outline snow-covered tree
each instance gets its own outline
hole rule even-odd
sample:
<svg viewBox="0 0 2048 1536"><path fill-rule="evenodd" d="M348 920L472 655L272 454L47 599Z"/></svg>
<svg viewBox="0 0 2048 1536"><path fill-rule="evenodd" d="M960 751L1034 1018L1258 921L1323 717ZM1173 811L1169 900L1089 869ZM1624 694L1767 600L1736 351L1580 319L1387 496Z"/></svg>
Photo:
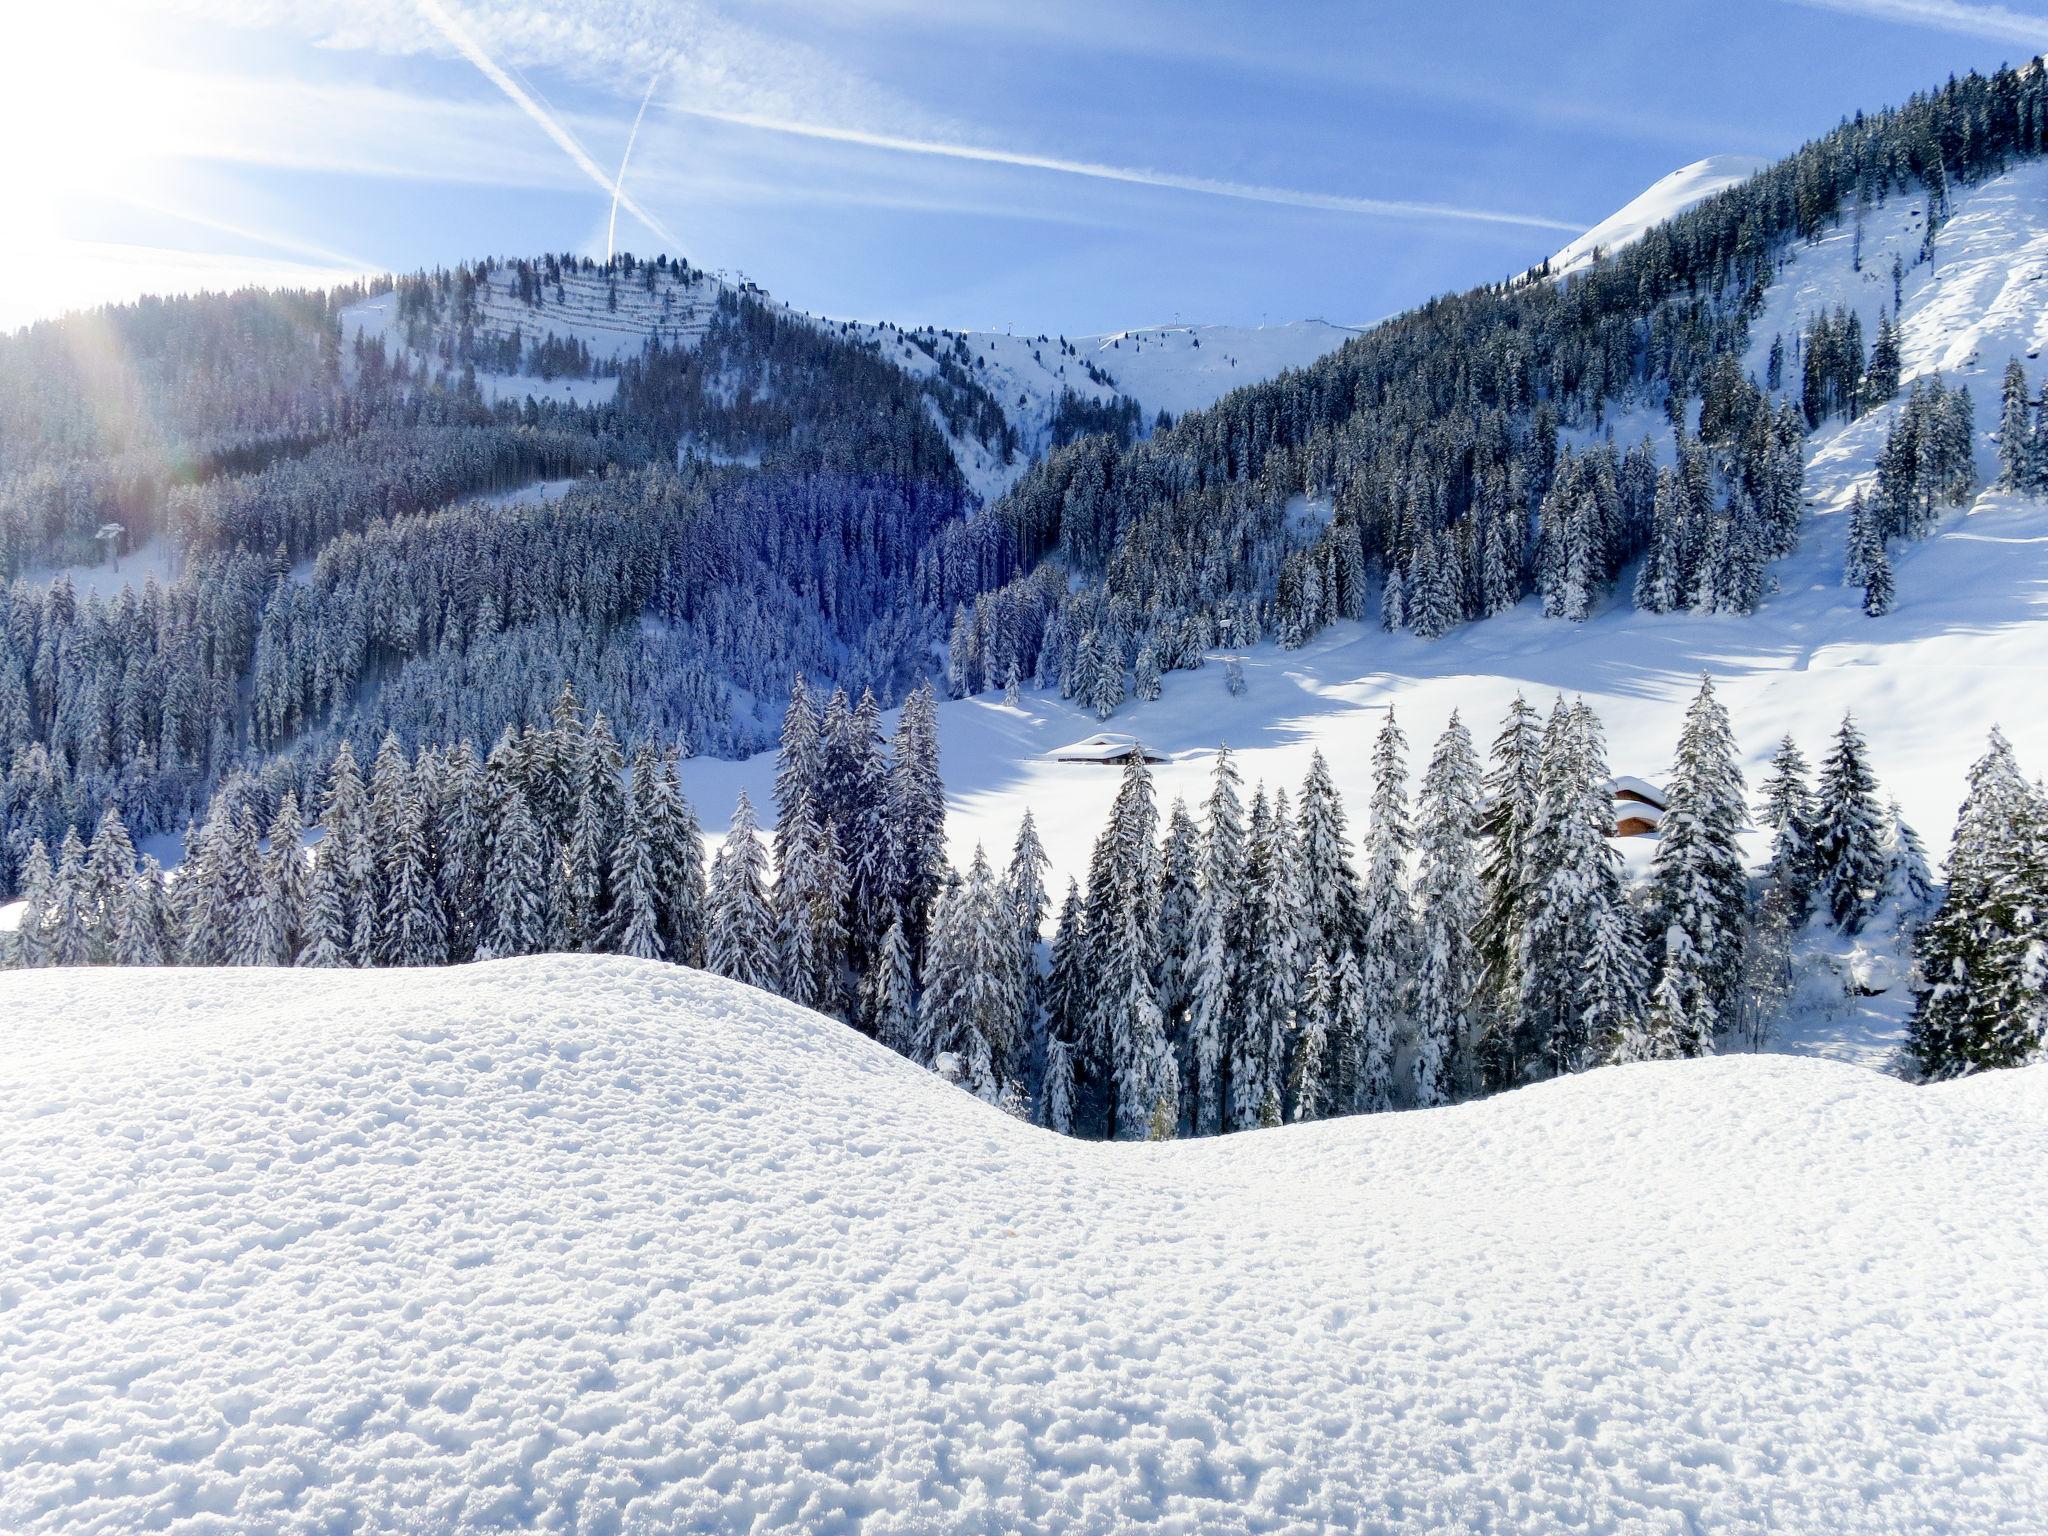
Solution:
<svg viewBox="0 0 2048 1536"><path fill-rule="evenodd" d="M1852 718L1846 713L1832 749L1822 764L1818 787L1814 842L1817 884L1833 923L1845 933L1857 933L1873 909L1882 889L1884 869L1882 816L1876 801L1876 781L1869 767L1866 745Z"/></svg>
<svg viewBox="0 0 2048 1536"><path fill-rule="evenodd" d="M1422 780L1417 831L1420 859L1417 887L1420 939L1415 1001L1416 1033L1414 1092L1418 1105L1440 1104L1458 1096L1470 1077L1466 1057L1473 1039L1472 1003L1480 981L1474 936L1482 905L1476 835L1481 811L1481 771L1467 731L1455 711L1437 742Z"/></svg>
<svg viewBox="0 0 2048 1536"><path fill-rule="evenodd" d="M1743 975L1743 946L1748 917L1748 882L1738 841L1746 821L1745 790L1729 719L1713 690L1711 679L1704 677L1682 728L1651 870L1648 897L1648 931L1655 937L1674 927L1684 930L1683 944L1657 943L1662 963L1654 990L1658 997L1675 996L1685 1025L1677 1044L1687 1057L1711 1052L1716 1035L1733 1022L1735 998ZM1685 971L1672 973L1673 963L1684 963Z"/></svg>
<svg viewBox="0 0 2048 1536"><path fill-rule="evenodd" d="M1369 1111L1388 1108L1394 1103L1396 1056L1411 1028L1411 983L1416 971L1417 935L1405 877L1406 862L1414 846L1406 794L1406 742L1390 707L1374 746L1374 786L1365 844L1367 865L1363 900L1364 919L1359 950L1364 1003L1351 1078L1352 1107Z"/></svg>
<svg viewBox="0 0 2048 1536"><path fill-rule="evenodd" d="M709 883L706 967L719 975L765 990L773 990L776 979L775 928L766 888L766 858L750 800L742 790L733 815L731 827L713 863Z"/></svg>

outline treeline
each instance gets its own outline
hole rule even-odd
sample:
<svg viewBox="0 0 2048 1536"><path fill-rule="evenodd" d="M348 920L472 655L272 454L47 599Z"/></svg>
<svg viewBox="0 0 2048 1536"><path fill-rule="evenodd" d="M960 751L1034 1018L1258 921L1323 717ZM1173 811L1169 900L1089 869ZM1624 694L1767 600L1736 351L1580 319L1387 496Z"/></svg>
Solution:
<svg viewBox="0 0 2048 1536"><path fill-rule="evenodd" d="M1132 760L1085 873L1052 911L1045 856L1028 812L1000 873L978 849L965 871L949 870L932 692L915 692L887 742L875 698L797 691L783 726L773 839L763 839L744 795L710 868L673 751L622 749L607 720L565 690L544 725L506 733L481 763L466 742L411 754L387 737L366 778L345 746L324 781L309 855L296 792L237 776L220 790L175 879L135 856L125 825L109 812L90 841L67 829L53 865L40 841L31 849L11 963L425 965L557 950L622 953L702 966L842 1019L986 1098L1065 1133L1122 1139L1195 1134L1462 1099L1605 1062L1684 1057L1758 1039L1791 985L1792 937L1812 918L1853 933L1883 914L1914 931L1936 902L1920 841L1877 796L1861 735L1845 719L1814 785L1796 746L1781 745L1755 816L1772 833L1769 864L1752 876L1738 846L1751 817L1726 714L1706 683L1687 714L1649 879L1632 890L1610 837L1614 810L1599 721L1583 703L1557 702L1546 722L1517 699L1484 766L1456 716L1436 743L1411 803L1406 739L1391 714L1373 746L1373 790L1361 841L1319 755L1296 796L1258 786L1249 801L1227 751L1198 812L1178 802L1161 816L1144 763ZM2013 1041L2038 977L2008 921L2048 866L2012 855L2048 818L1998 743L1974 775L1953 873L1958 898L1920 933L1929 976L1915 1037ZM1926 1044L1928 1072L1988 1063L1987 1053L1939 1059ZM1981 996L1966 983L1996 974L2022 992Z"/></svg>
<svg viewBox="0 0 2048 1536"><path fill-rule="evenodd" d="M565 689L544 726L506 733L482 762L468 742L408 754L394 735L383 740L366 778L344 742L321 791L310 854L298 796L239 776L221 787L202 826L188 832L186 864L171 878L136 852L118 812L105 813L89 845L69 828L53 865L40 840L30 849L23 882L24 911L8 952L14 965L80 964L297 965L436 965L553 951L612 952L702 966L842 1012L844 1000L806 986L816 972L817 890L837 890L840 869L863 920L836 928L856 961L890 938L920 953L943 862L943 801L930 692L912 695L889 747L872 694L853 706L838 692L816 716L818 764L843 776L793 791L775 838L778 878L770 895L766 857L745 799L707 877L700 825L679 784L677 753L644 746L627 757L605 718Z"/></svg>

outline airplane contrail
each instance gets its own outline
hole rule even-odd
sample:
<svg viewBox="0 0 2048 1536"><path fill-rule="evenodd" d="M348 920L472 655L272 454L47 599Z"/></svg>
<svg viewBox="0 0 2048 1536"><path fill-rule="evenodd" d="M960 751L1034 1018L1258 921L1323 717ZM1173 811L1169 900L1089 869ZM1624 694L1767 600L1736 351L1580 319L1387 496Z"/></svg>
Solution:
<svg viewBox="0 0 2048 1536"><path fill-rule="evenodd" d="M632 124L614 184L607 238L607 260L614 254L616 223L625 173L633 151L640 125L656 88L668 68L665 60L651 78Z"/></svg>
<svg viewBox="0 0 2048 1536"><path fill-rule="evenodd" d="M948 143L685 105L677 110L703 119L797 136L913 154L967 160L1264 203L1384 217L1433 218L1580 233L1586 224L1540 216L1419 201L1382 199L1316 192L1127 167L972 145Z"/></svg>
<svg viewBox="0 0 2048 1536"><path fill-rule="evenodd" d="M680 245L674 235L618 186L614 178L605 173L567 129L491 57L457 17L437 0L415 0L419 11L439 30L455 50L475 66L556 143L581 171L672 247Z"/></svg>

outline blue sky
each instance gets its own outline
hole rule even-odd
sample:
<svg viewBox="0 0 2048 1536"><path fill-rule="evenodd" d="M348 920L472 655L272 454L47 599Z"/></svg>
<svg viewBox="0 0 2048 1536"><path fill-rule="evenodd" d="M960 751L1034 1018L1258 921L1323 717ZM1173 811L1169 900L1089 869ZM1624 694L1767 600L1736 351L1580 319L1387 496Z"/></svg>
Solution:
<svg viewBox="0 0 2048 1536"><path fill-rule="evenodd" d="M1523 269L1672 169L1712 153L1780 154L1850 112L2048 47L2048 6L1937 0L1749 0L1720 4L1408 4L851 0L116 0L32 17L0 71L1 195L16 227L0 265L0 325L148 288L253 280L312 282L351 268L408 269L489 253L606 249L612 185L642 96L648 104L625 176L618 245L745 272L783 298L834 315L1077 333L1174 319L1368 321L1439 292Z"/></svg>

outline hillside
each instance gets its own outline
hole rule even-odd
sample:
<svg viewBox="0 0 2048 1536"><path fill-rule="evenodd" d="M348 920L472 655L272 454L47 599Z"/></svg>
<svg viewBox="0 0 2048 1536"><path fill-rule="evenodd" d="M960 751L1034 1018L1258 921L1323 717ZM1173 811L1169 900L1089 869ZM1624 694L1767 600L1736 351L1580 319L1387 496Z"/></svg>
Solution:
<svg viewBox="0 0 2048 1536"><path fill-rule="evenodd" d="M28 1021L0 1060L1 1525L14 1532L397 1529L1218 1530L2013 1531L2033 1520L2048 1470L2036 1385L2048 1371L2039 1307L2048 1103L2039 1069L1924 1090L1825 1063L1735 1058L1608 1070L1467 1106L1159 1147L1072 1144L1010 1120L834 1024L733 984L640 962L556 957L437 973L51 972L7 978L10 1017Z"/></svg>
<svg viewBox="0 0 2048 1536"><path fill-rule="evenodd" d="M1138 402L1140 423L1148 427L1162 411L1175 416L1210 405L1230 390L1309 363L1342 344L1354 329L1314 319L1274 326L1168 325L1069 338L830 319L769 297L742 276L693 270L652 272L644 282L570 269L527 301L502 276L481 294L466 321L474 337L517 337L529 354L516 369L478 368L475 380L487 400L517 402L529 396L566 404L603 404L617 397L616 366L637 356L650 339L687 349L702 341L721 296L745 295L829 335L853 339L919 380L933 377L956 342L1016 433L1017 449L1007 458L967 432L947 434L962 472L984 499L999 494L1052 445L1061 397L1071 394L1088 405L1107 406L1126 396ZM398 294L386 291L343 309L339 326L345 342L368 337L430 366L448 366L439 349L462 327L448 306L416 331L400 319ZM603 373L592 376L543 373L530 349L565 342L582 348Z"/></svg>
<svg viewBox="0 0 2048 1536"><path fill-rule="evenodd" d="M1561 248L1546 263L1548 275L1561 279L1629 246L1651 228L1668 221L1708 197L1737 184L1768 165L1766 160L1752 156L1726 154L1711 156L1671 172L1609 216Z"/></svg>

